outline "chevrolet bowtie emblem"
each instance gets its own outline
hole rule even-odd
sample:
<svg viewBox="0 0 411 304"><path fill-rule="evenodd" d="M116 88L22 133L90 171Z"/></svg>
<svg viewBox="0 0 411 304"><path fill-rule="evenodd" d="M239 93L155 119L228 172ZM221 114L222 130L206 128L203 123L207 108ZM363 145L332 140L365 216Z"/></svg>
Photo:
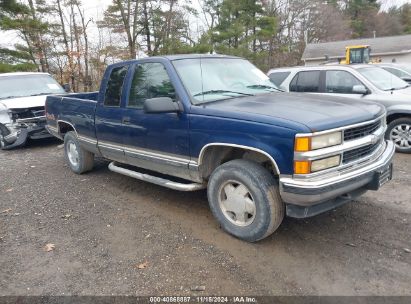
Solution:
<svg viewBox="0 0 411 304"><path fill-rule="evenodd" d="M371 135L371 142L372 144L376 144L378 142L379 138L379 137L375 135Z"/></svg>

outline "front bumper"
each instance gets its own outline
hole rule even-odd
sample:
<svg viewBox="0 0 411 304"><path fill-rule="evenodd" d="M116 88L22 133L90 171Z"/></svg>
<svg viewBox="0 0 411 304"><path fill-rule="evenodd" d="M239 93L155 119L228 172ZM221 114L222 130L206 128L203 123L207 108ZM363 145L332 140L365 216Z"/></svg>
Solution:
<svg viewBox="0 0 411 304"><path fill-rule="evenodd" d="M2 150L9 150L20 147L24 146L29 138L34 140L38 139L54 137L45 129L45 123L41 122L41 123L30 125L26 127L18 129L14 131L9 135L5 137L5 145Z"/></svg>
<svg viewBox="0 0 411 304"><path fill-rule="evenodd" d="M377 159L368 162L364 164L360 164L353 168L345 172L330 177L311 179L297 179L290 177L280 177L280 190L281 196L287 207L287 215L295 217L305 217L315 215L333 208L353 199L368 190L376 190L380 187L378 178L381 174L389 175L384 181L391 179L392 161L395 151L395 145L390 141L386 141L385 149ZM307 216L301 216L300 212L303 212ZM297 216L292 215L296 213L300 214Z"/></svg>

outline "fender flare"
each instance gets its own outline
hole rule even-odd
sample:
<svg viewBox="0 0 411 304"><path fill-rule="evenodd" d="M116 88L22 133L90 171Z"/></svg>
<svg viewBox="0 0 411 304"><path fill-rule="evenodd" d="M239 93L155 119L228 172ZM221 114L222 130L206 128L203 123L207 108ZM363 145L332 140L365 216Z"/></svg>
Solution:
<svg viewBox="0 0 411 304"><path fill-rule="evenodd" d="M410 106L406 105L399 105L395 106L387 107L387 117L388 117L392 115L399 114L411 115L411 104Z"/></svg>
<svg viewBox="0 0 411 304"><path fill-rule="evenodd" d="M198 165L199 167L202 163L206 149L210 147L216 146L227 147L238 148L255 152L262 154L268 158L274 167L276 172L275 173L279 175L280 175L280 171L276 161L274 159L269 153L260 149L248 146L241 145L228 143L217 142L215 143L209 143L202 147L198 159Z"/></svg>
<svg viewBox="0 0 411 304"><path fill-rule="evenodd" d="M78 134L78 133L76 129L73 124L67 121L63 120L57 120L57 125L58 131L57 129L58 134L62 135L60 131L60 123L64 123L70 125L73 129L77 137L79 137Z"/></svg>

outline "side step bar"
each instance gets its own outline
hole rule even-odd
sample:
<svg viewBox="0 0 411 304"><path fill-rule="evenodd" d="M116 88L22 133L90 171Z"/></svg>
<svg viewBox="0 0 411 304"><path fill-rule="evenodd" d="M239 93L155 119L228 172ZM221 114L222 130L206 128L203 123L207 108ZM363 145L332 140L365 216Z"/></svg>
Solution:
<svg viewBox="0 0 411 304"><path fill-rule="evenodd" d="M180 183L154 176L142 173L128 169L117 166L115 162L111 162L108 167L111 171L124 175L144 181L159 185L165 187L175 190L184 191L194 191L204 189L206 188L206 184L192 183L188 184Z"/></svg>

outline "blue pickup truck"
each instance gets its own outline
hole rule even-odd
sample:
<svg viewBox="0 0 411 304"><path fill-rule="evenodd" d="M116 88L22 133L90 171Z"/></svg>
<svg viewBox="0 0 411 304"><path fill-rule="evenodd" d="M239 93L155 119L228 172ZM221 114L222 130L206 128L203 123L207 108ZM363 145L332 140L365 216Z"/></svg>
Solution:
<svg viewBox="0 0 411 304"><path fill-rule="evenodd" d="M377 190L392 177L393 143L384 139L386 116L384 108L376 103L350 100L327 96L294 95L281 92L269 81L268 77L249 62L241 58L218 55L176 55L121 62L107 67L99 92L94 93L48 96L46 103L47 130L64 141L65 158L71 170L78 174L92 170L94 156L101 156L110 160L109 169L118 173L181 191L193 191L207 188L208 200L212 213L225 231L241 239L252 242L265 238L277 229L286 215L297 218L310 217L342 205L369 190Z"/></svg>

